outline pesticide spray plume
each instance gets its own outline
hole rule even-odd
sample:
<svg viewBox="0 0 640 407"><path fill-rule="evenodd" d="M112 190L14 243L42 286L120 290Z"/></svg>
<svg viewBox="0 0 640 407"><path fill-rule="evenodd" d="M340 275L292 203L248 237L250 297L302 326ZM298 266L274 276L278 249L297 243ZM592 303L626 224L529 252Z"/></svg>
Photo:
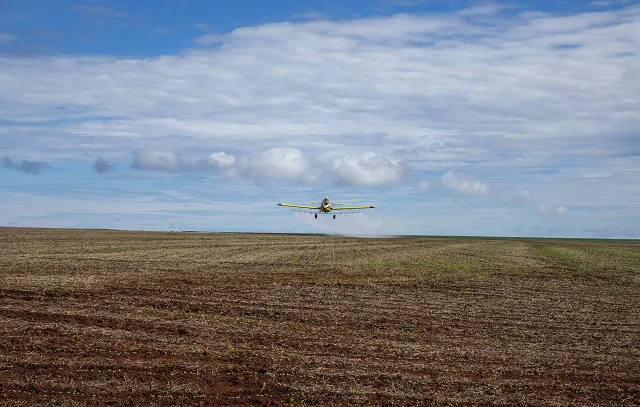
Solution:
<svg viewBox="0 0 640 407"><path fill-rule="evenodd" d="M342 215L333 220L331 215L319 215L317 219L312 215L303 213L293 212L294 217L298 220L312 227L321 233L329 235L352 237L385 238L393 237L395 235L383 232L384 226L384 222L380 217L361 213L355 214Z"/></svg>

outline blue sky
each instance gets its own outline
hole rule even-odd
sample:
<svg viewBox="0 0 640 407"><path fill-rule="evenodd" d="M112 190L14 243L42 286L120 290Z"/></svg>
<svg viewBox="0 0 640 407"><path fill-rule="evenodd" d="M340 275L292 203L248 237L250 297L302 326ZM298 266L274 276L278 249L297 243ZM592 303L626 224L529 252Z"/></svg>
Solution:
<svg viewBox="0 0 640 407"><path fill-rule="evenodd" d="M276 1L104 1L8 0L0 4L0 225L165 230L316 232L379 236L402 234L611 237L640 238L640 6L634 1L483 2L462 0ZM314 203L326 195L338 202L377 205L375 210L334 220L296 213L274 205L278 202Z"/></svg>

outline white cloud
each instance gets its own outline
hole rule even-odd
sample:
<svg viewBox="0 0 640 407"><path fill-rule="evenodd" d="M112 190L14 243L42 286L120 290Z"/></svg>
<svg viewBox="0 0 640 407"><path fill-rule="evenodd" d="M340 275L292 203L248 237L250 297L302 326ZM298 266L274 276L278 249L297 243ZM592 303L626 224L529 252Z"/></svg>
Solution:
<svg viewBox="0 0 640 407"><path fill-rule="evenodd" d="M296 180L308 183L314 182L317 178L317 168L314 168L311 161L303 152L298 149L292 148L272 148L262 152L248 155L243 157L239 160L237 168L242 173L250 176L258 183L262 183L268 180Z"/></svg>
<svg viewBox="0 0 640 407"><path fill-rule="evenodd" d="M428 183L425 181L423 181L418 184L418 189L421 191L426 191L428 188Z"/></svg>
<svg viewBox="0 0 640 407"><path fill-rule="evenodd" d="M235 162L235 158L231 155L227 154L223 152L214 152L205 160L207 164L212 165L216 165L218 168L225 169L231 168Z"/></svg>
<svg viewBox="0 0 640 407"><path fill-rule="evenodd" d="M567 210L565 206L564 205L560 205L562 206L558 206L555 210L555 212L557 215L561 215L564 214Z"/></svg>
<svg viewBox="0 0 640 407"><path fill-rule="evenodd" d="M138 149L134 151L132 168L144 170L155 170L175 172L183 171L188 168L181 158L173 151L153 150Z"/></svg>
<svg viewBox="0 0 640 407"><path fill-rule="evenodd" d="M309 156L297 148L285 147L278 147L236 156L225 152L215 152L193 163L186 162L173 150L149 150L141 149L134 151L132 169L154 170L174 172L215 168L228 178L236 178L243 177L251 179L258 185L263 185L270 181L300 182L306 184L312 184L323 178L330 181L353 185L372 185L399 182L408 174L409 168L401 161L394 161L380 154L368 153L358 157L348 156L331 160L324 160L314 156Z"/></svg>
<svg viewBox="0 0 640 407"><path fill-rule="evenodd" d="M344 184L353 185L374 185L398 182L404 179L409 174L409 168L401 161L394 162L383 155L369 152L357 157L348 156L334 160L333 167L333 171L337 179Z"/></svg>
<svg viewBox="0 0 640 407"><path fill-rule="evenodd" d="M330 160L324 160L316 156L310 156L295 148L285 147L277 147L236 157L224 152L215 152L201 162L202 166L219 168L229 178L246 177L253 179L257 184L262 185L269 181L291 181L311 184L323 179L350 185L377 185L402 181L409 172L409 168L402 162L392 160L380 154L369 152L357 157L347 156Z"/></svg>
<svg viewBox="0 0 640 407"><path fill-rule="evenodd" d="M575 139L598 137L618 124L628 131L638 127L639 117L614 113L637 112L635 96L640 90L637 69L638 8L628 8L621 11L577 14L561 18L545 14L497 15L488 21L453 13L438 15L402 15L337 22L323 21L272 24L239 28L228 34L216 34L208 39L224 45L147 59L68 56L33 58L7 57L0 58L0 77L4 77L0 118L36 125L47 120L61 121L46 129L62 134L89 135L119 143L117 138L140 138L148 134L178 137L190 136L209 142L233 139L241 145L258 142L265 148L286 139L298 149L308 135L322 136L326 142L338 143L343 134L367 134L373 129L389 136L389 143L402 141L407 148L421 147L423 133L437 134L460 145L449 153L462 162L470 156L465 144L482 142L484 151L473 151L474 158L499 146L510 153L550 154L540 139L567 140L554 154L570 151ZM360 154L371 149L372 145L352 146L343 154ZM556 49L555 44L580 43L577 49ZM16 127L15 138L29 139ZM113 120L98 120L94 117L113 117Z"/></svg>
<svg viewBox="0 0 640 407"><path fill-rule="evenodd" d="M208 160L218 166L230 178L242 176L252 178L257 185L262 185L270 181L294 181L306 183L313 183L318 179L319 169L313 164L313 160L308 157L299 149L283 147L278 147L259 152L237 157L221 152L211 154Z"/></svg>
<svg viewBox="0 0 640 407"><path fill-rule="evenodd" d="M442 183L448 188L460 193L474 195L487 195L489 192L489 188L487 184L472 176L451 171L447 171L442 178Z"/></svg>

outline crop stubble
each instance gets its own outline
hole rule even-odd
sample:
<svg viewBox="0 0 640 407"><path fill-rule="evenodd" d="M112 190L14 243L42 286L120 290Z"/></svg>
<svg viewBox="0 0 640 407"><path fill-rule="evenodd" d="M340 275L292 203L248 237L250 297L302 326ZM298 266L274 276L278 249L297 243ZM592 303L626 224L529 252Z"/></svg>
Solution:
<svg viewBox="0 0 640 407"><path fill-rule="evenodd" d="M597 242L431 238L364 239L328 236L168 233L0 228L0 396L8 405L95 404L311 405L640 405L640 245Z"/></svg>

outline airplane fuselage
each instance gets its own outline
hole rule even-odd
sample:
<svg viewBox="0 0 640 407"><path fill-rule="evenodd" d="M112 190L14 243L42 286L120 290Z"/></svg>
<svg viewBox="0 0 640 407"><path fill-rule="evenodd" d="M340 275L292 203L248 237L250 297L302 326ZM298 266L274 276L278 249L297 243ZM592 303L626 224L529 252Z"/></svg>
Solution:
<svg viewBox="0 0 640 407"><path fill-rule="evenodd" d="M322 212L323 212L327 213L331 211L331 203L328 201L324 201L321 203L320 210Z"/></svg>

